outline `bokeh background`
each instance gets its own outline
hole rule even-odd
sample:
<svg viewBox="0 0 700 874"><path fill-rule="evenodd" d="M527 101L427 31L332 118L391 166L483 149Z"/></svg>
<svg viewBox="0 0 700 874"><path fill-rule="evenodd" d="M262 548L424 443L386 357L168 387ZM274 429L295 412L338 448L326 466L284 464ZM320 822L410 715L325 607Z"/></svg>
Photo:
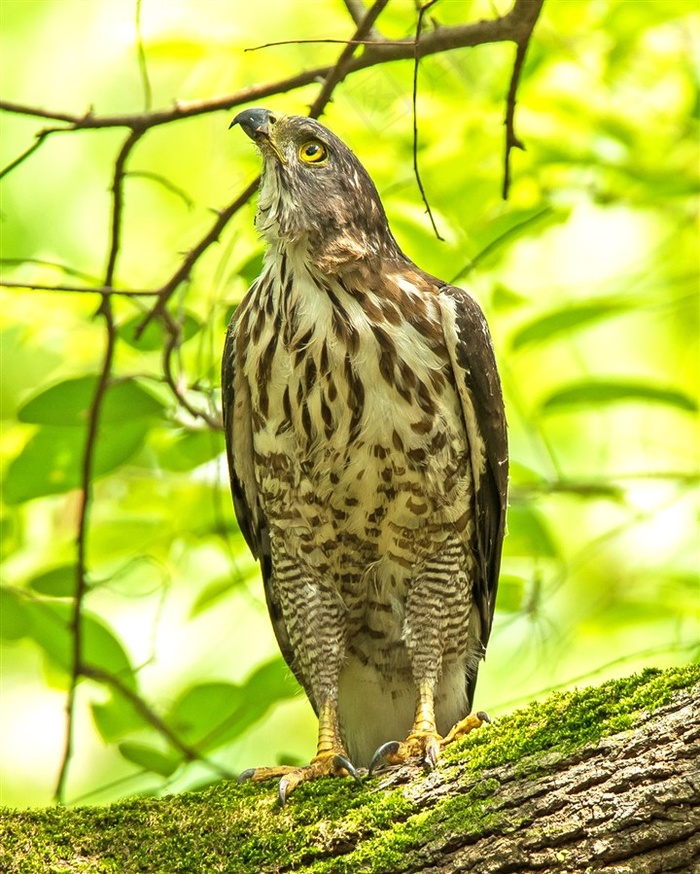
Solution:
<svg viewBox="0 0 700 874"><path fill-rule="evenodd" d="M417 104L420 173L444 243L434 238L412 170L412 62L399 62L355 73L336 89L323 121L349 143L375 178L400 246L425 269L471 289L489 316L505 388L512 454L511 508L496 622L475 703L496 717L546 692L699 658L697 471L698 307L698 6L694 0L546 0L527 58L518 97L517 130L528 150L514 153L510 200L501 200L505 100L515 51L510 42L458 50L421 61ZM114 368L101 423L86 542L88 581L81 621L84 656L95 677L79 681L74 706L74 747L61 796L68 803L101 803L130 793L179 791L255 765L308 760L314 749L316 719L278 656L257 571L233 518L217 414L220 355L226 323L261 263L252 201L239 211L168 304L183 336L170 358L180 400L163 377L164 332L156 321L138 340L134 332L152 298L113 299L117 331ZM75 627L71 622L87 411L104 357L106 333L97 294L33 290L32 285L100 286L108 257L113 166L128 130L55 132L1 180L2 279L22 286L0 288L2 517L0 803L15 806L46 804L53 800L63 757ZM342 0L311 4L295 0L1 0L0 70L3 100L53 112L134 113L223 96L336 60L342 46L313 44L244 50L276 40L351 37L355 27ZM211 226L214 211L231 202L259 172L255 148L238 130L227 131L233 111L217 111L153 128L141 139L129 160L115 286L124 289L158 289ZM4 168L31 146L38 131L63 123L4 111L0 149ZM443 0L432 7L426 28L471 22L508 10L508 0ZM393 0L376 24L387 39L408 37L416 30L416 7L408 0ZM319 91L316 83L263 101L277 111L303 114Z"/></svg>

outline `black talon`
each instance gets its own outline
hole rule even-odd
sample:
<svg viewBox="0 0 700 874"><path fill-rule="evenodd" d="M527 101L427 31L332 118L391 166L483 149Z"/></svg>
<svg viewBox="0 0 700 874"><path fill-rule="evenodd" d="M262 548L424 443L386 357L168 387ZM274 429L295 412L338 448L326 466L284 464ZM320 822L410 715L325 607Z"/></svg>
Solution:
<svg viewBox="0 0 700 874"><path fill-rule="evenodd" d="M286 803L288 783L286 777L281 777L278 787L278 796L281 807L284 807Z"/></svg>
<svg viewBox="0 0 700 874"><path fill-rule="evenodd" d="M242 772L237 779L237 783L241 784L249 780L254 774L256 769L255 768L251 768Z"/></svg>
<svg viewBox="0 0 700 874"><path fill-rule="evenodd" d="M351 776L357 783L361 784L362 780L358 774L356 769L349 759L342 755L336 754L333 759L333 768L337 771L343 769L347 771L349 776Z"/></svg>
<svg viewBox="0 0 700 874"><path fill-rule="evenodd" d="M401 746L398 741L388 741L380 746L374 753L369 766L368 772L368 776L372 777L375 766L385 758L389 754L396 754Z"/></svg>
<svg viewBox="0 0 700 874"><path fill-rule="evenodd" d="M490 724L493 722L485 711L479 711L474 715L483 722Z"/></svg>

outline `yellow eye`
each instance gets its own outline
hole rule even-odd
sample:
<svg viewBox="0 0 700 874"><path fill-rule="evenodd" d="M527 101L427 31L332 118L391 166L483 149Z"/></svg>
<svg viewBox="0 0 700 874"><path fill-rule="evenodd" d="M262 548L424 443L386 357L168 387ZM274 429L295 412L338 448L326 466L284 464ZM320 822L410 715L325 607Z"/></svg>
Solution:
<svg viewBox="0 0 700 874"><path fill-rule="evenodd" d="M299 156L302 161L309 164L317 164L325 162L328 157L328 150L326 146L318 141L313 140L301 145L299 152Z"/></svg>

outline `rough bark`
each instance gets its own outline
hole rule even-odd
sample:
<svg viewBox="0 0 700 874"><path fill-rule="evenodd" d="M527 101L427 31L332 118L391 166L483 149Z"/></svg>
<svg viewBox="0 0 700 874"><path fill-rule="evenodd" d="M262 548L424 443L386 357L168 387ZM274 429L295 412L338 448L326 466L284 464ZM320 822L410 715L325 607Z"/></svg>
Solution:
<svg viewBox="0 0 700 874"><path fill-rule="evenodd" d="M614 874L689 874L700 870L700 668L696 667L651 672L569 694L557 694L482 729L445 753L437 770L427 775L408 766L371 780L357 791L350 781L327 779L298 789L283 810L277 804L273 787L219 783L206 790L161 799L139 798L100 808L0 811L0 870L14 874L57 872L242 872L410 872L490 874L545 872L608 872Z"/></svg>

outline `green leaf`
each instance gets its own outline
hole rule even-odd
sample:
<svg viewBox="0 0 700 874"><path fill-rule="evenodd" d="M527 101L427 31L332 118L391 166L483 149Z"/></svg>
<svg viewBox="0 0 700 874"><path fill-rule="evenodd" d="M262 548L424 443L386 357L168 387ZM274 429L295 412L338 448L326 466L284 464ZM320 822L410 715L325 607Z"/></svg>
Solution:
<svg viewBox="0 0 700 874"><path fill-rule="evenodd" d="M525 598L527 587L527 581L520 577L513 575L505 574L501 574L499 578L496 608L497 612L517 613L521 611Z"/></svg>
<svg viewBox="0 0 700 874"><path fill-rule="evenodd" d="M520 307L529 303L529 298L498 282L493 289L491 297L491 304L494 310L505 311L514 309Z"/></svg>
<svg viewBox="0 0 700 874"><path fill-rule="evenodd" d="M72 629L73 605L68 603L24 598L22 606L29 623L25 635L33 640L41 649L52 666L66 673L72 672L74 633ZM115 676L126 688L136 689L135 676L126 652L118 639L104 621L85 610L82 615L82 661L87 665Z"/></svg>
<svg viewBox="0 0 700 874"><path fill-rule="evenodd" d="M143 314L139 314L120 325L117 333L123 341L133 348L142 351L154 351L164 349L167 341L166 336L162 322L156 319L152 319L137 337L138 331L144 319ZM188 312L181 318L181 343L187 342L201 330L203 323L194 315Z"/></svg>
<svg viewBox="0 0 700 874"><path fill-rule="evenodd" d="M212 746L210 739L214 733L220 741L222 733L228 738L237 736L240 732L230 729L244 709L243 698L240 687L232 683L210 682L195 685L187 689L174 704L165 720L186 743L205 749ZM227 729L223 732L221 727L228 725Z"/></svg>
<svg viewBox="0 0 700 874"><path fill-rule="evenodd" d="M99 703L95 702L90 705L94 722L99 734L106 743L112 743L127 734L152 727L151 723L140 710L136 708L132 702L117 690L113 689L108 701Z"/></svg>
<svg viewBox="0 0 700 874"><path fill-rule="evenodd" d="M210 607L216 604L243 584L257 576L259 572L259 565L251 556L249 564L238 573L233 572L222 578L216 580L205 587L193 604L190 613L192 619ZM246 547L242 543L242 548Z"/></svg>
<svg viewBox="0 0 700 874"><path fill-rule="evenodd" d="M529 504L514 504L508 508L507 523L507 536L504 543L505 555L556 558L558 553L544 517L533 505Z"/></svg>
<svg viewBox="0 0 700 874"><path fill-rule="evenodd" d="M222 434L209 430L188 432L171 443L163 450L158 453L158 459L161 466L167 470L182 472L191 470L215 458L224 451L224 442Z"/></svg>
<svg viewBox="0 0 700 874"><path fill-rule="evenodd" d="M151 746L141 743L126 741L118 745L119 751L124 758L146 770L153 772L165 778L169 777L175 772L182 762L182 757L174 753L165 753Z"/></svg>
<svg viewBox="0 0 700 874"><path fill-rule="evenodd" d="M624 402L645 402L658 403L695 413L699 407L695 399L680 391L651 385L645 382L611 381L585 381L567 386L552 393L542 404L542 410L546 412L566 411L571 408L613 404Z"/></svg>
<svg viewBox="0 0 700 874"><path fill-rule="evenodd" d="M72 563L58 566L35 576L28 583L30 589L35 592L52 597L73 597L76 587L76 565Z"/></svg>
<svg viewBox="0 0 700 874"><path fill-rule="evenodd" d="M237 738L264 715L271 706L281 700L298 694L298 687L284 661L280 657L259 668L242 687L229 683L204 683L189 688L175 703L166 720L186 742L204 751L218 747Z"/></svg>
<svg viewBox="0 0 700 874"><path fill-rule="evenodd" d="M85 376L66 380L42 391L23 405L18 414L19 421L32 424L59 426L85 426L88 422L91 407L97 386L97 376ZM139 419L162 416L163 403L134 380L126 380L107 387L100 413L100 424L121 424Z"/></svg>
<svg viewBox="0 0 700 874"><path fill-rule="evenodd" d="M18 640L28 635L31 629L31 619L26 611L24 599L16 592L3 586L0 590L0 638L12 641Z"/></svg>
<svg viewBox="0 0 700 874"><path fill-rule="evenodd" d="M237 271L238 275L250 286L261 273L263 264L264 251L260 249L249 257Z"/></svg>
<svg viewBox="0 0 700 874"><path fill-rule="evenodd" d="M5 479L3 495L5 502L10 505L17 504L39 497L61 493L80 487L81 481L85 435L85 429L65 427L46 426L39 429L27 443L22 451L9 465ZM139 450L149 427L148 420L141 419L136 421L124 421L117 427L100 429L96 443L93 475L98 477L106 474L123 464Z"/></svg>
<svg viewBox="0 0 700 874"><path fill-rule="evenodd" d="M511 349L516 350L530 344L545 341L560 334L585 327L596 322L614 317L639 305L637 301L607 301L568 307L548 313L529 322L516 331L511 339Z"/></svg>

